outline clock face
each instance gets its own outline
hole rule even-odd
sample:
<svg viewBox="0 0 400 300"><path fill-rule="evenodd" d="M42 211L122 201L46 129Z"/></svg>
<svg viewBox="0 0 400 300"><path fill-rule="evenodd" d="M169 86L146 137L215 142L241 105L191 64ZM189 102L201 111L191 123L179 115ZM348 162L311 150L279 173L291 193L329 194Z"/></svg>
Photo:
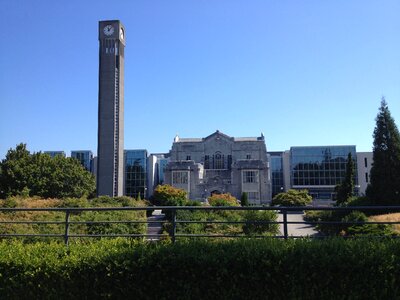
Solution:
<svg viewBox="0 0 400 300"><path fill-rule="evenodd" d="M111 36L114 32L114 27L111 25L106 25L103 30L104 34L108 36Z"/></svg>
<svg viewBox="0 0 400 300"><path fill-rule="evenodd" d="M124 31L121 27L120 32L120 38L123 39L124 39Z"/></svg>

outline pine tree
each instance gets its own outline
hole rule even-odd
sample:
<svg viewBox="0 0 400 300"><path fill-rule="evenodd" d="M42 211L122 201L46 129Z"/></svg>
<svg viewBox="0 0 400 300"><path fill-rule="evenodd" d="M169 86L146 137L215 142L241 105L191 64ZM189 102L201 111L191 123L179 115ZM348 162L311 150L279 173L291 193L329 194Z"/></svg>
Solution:
<svg viewBox="0 0 400 300"><path fill-rule="evenodd" d="M354 163L351 153L349 153L348 156L346 166L346 170L345 177L341 183L341 184L336 187L337 195L337 205L341 205L346 203L349 199L349 198L353 196L354 188L354 176L355 172Z"/></svg>
<svg viewBox="0 0 400 300"><path fill-rule="evenodd" d="M383 97L376 120L376 126L373 135L374 139L373 146L373 163L370 175L370 183L367 189L367 197L376 204L387 205L400 205L400 136L399 131L392 117L387 104Z"/></svg>

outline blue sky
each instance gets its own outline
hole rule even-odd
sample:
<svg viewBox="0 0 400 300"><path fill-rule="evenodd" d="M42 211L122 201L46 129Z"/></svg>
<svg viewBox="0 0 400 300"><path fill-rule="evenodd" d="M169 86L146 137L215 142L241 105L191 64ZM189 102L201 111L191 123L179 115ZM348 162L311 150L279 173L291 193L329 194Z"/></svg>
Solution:
<svg viewBox="0 0 400 300"><path fill-rule="evenodd" d="M4 157L8 149L21 142L27 143L30 151L87 149L97 152L98 58L98 20L120 19L126 27L125 78L125 149L147 148L149 152L168 152L176 134L182 137L204 137L218 129L231 136L257 136L264 132L268 151L288 150L291 146L355 144L358 151L370 151L372 147L372 134L381 97L385 96L398 126L400 119L400 1L296 0L256 1L214 0L202 1L149 0L123 1L44 1L0 0L0 40L0 158Z"/></svg>

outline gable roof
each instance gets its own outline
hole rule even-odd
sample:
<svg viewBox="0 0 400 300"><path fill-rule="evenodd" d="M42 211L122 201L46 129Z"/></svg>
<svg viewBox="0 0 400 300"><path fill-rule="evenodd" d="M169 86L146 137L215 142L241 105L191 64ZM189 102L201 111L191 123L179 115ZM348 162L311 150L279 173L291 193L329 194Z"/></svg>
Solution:
<svg viewBox="0 0 400 300"><path fill-rule="evenodd" d="M264 136L262 134L261 137L231 137L223 133L218 130L215 131L215 132L204 138L181 138L177 136L174 141L176 143L186 143L203 142L210 139L214 138L216 136L221 137L227 140L230 140L236 142L243 142L250 141L252 142L257 141L264 140Z"/></svg>

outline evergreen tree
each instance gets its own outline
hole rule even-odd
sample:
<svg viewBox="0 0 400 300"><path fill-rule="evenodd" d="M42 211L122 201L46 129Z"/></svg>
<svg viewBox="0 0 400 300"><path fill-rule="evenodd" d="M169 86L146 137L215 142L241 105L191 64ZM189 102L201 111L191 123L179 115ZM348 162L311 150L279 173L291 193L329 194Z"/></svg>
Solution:
<svg viewBox="0 0 400 300"><path fill-rule="evenodd" d="M376 126L373 135L374 139L373 146L373 163L370 175L370 183L367 189L367 197L376 204L384 204L391 205L400 204L400 134L394 120L391 115L387 103L383 97L376 120Z"/></svg>
<svg viewBox="0 0 400 300"><path fill-rule="evenodd" d="M351 153L349 153L348 156L346 166L346 172L345 177L341 183L341 184L336 187L337 197L337 205L341 205L346 203L349 199L349 198L353 196L354 186L354 177L355 173L354 162Z"/></svg>
<svg viewBox="0 0 400 300"><path fill-rule="evenodd" d="M241 196L241 205L242 207L247 206L249 206L248 195L246 192L243 192Z"/></svg>

